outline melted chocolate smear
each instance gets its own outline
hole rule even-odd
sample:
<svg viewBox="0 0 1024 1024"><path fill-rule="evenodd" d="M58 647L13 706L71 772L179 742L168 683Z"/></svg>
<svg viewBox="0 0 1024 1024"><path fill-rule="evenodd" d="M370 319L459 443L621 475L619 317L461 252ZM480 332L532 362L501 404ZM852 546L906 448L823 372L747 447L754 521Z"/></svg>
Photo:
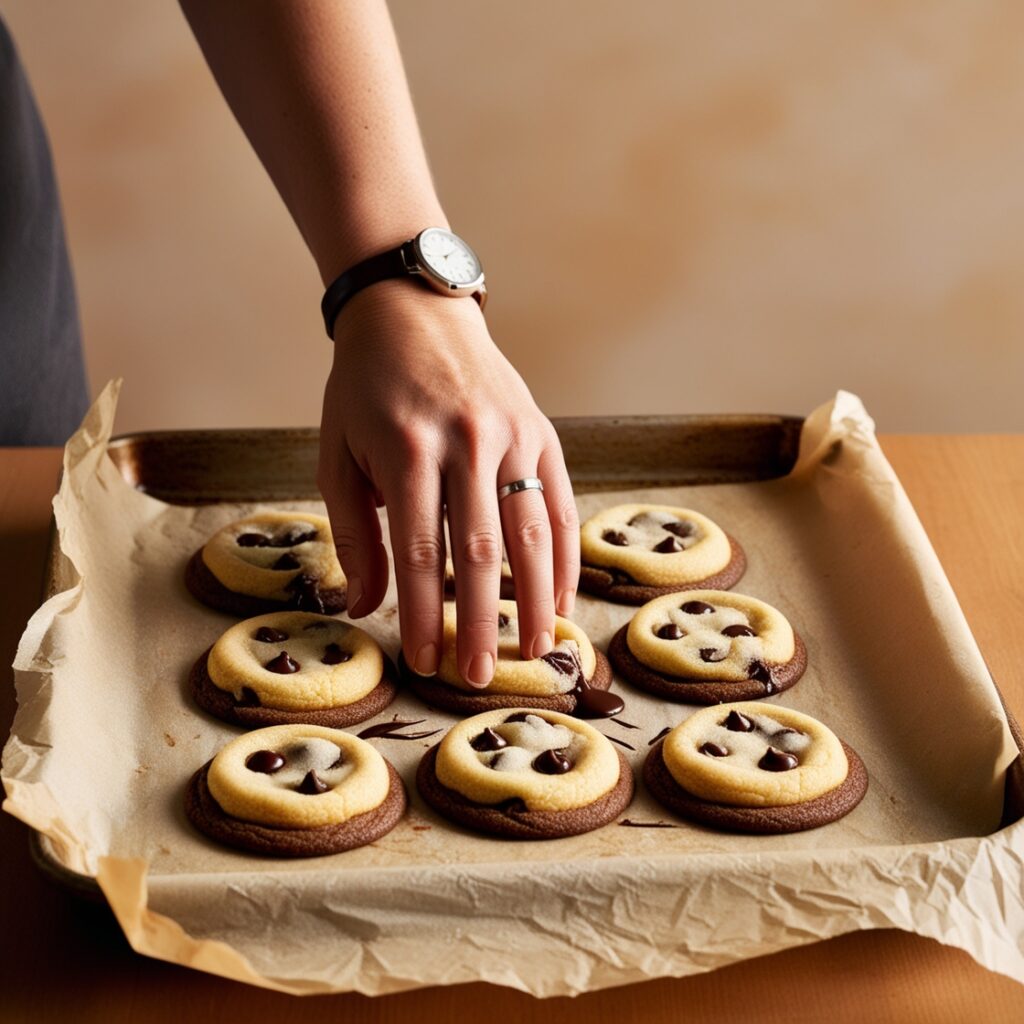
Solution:
<svg viewBox="0 0 1024 1024"><path fill-rule="evenodd" d="M741 624L736 624L725 627L722 631L722 635L732 638L741 637L751 637L757 635L755 631L749 626Z"/></svg>
<svg viewBox="0 0 1024 1024"><path fill-rule="evenodd" d="M666 726L649 741L647 745L652 746L667 735L671 731L671 727Z"/></svg>
<svg viewBox="0 0 1024 1024"><path fill-rule="evenodd" d="M265 547L271 545L271 539L264 535L256 533L244 533L236 538L236 545L243 547Z"/></svg>
<svg viewBox="0 0 1024 1024"><path fill-rule="evenodd" d="M278 559L271 567L273 570L282 571L299 569L302 565L291 552L287 552Z"/></svg>
<svg viewBox="0 0 1024 1024"><path fill-rule="evenodd" d="M606 738L612 742L632 751L636 751L636 748L630 744L620 739L613 736L607 736Z"/></svg>
<svg viewBox="0 0 1024 1024"><path fill-rule="evenodd" d="M283 651L263 666L268 670L280 674L293 674L300 671L300 664L290 657L286 651Z"/></svg>
<svg viewBox="0 0 1024 1024"><path fill-rule="evenodd" d="M267 643L276 643L286 641L290 635L283 631L275 629L271 627L264 626L259 628L254 635L254 639L260 642Z"/></svg>
<svg viewBox="0 0 1024 1024"><path fill-rule="evenodd" d="M507 741L491 728L486 728L483 732L470 741L471 747L478 752L495 751L502 749L508 745Z"/></svg>
<svg viewBox="0 0 1024 1024"><path fill-rule="evenodd" d="M618 718L611 720L616 724L624 728L631 729L639 729L639 726L629 722L623 720Z"/></svg>
<svg viewBox="0 0 1024 1024"><path fill-rule="evenodd" d="M602 535L602 539L606 542L615 546L628 546L629 542L627 537L621 531L607 530Z"/></svg>
<svg viewBox="0 0 1024 1024"><path fill-rule="evenodd" d="M318 578L306 574L299 574L285 588L293 594L291 605L298 609L323 614L325 610L324 604L320 595Z"/></svg>
<svg viewBox="0 0 1024 1024"><path fill-rule="evenodd" d="M251 771L266 774L273 774L282 768L286 763L285 758L277 752L266 750L259 750L250 755L245 762L245 767Z"/></svg>
<svg viewBox="0 0 1024 1024"><path fill-rule="evenodd" d="M675 824L661 821L655 822L642 822L636 821L626 818L618 822L619 826L642 828L678 828L679 826Z"/></svg>
<svg viewBox="0 0 1024 1024"><path fill-rule="evenodd" d="M505 724L514 723L525 722L528 716L536 712L517 711L503 720Z"/></svg>
<svg viewBox="0 0 1024 1024"><path fill-rule="evenodd" d="M694 527L692 523L684 521L675 521L663 524L663 529L676 536L682 538L690 537L694 532Z"/></svg>
<svg viewBox="0 0 1024 1024"><path fill-rule="evenodd" d="M712 614L716 609L711 605L698 600L694 600L683 603L680 609L683 613L694 615Z"/></svg>
<svg viewBox="0 0 1024 1024"><path fill-rule="evenodd" d="M337 643L331 643L326 646L323 658L321 659L323 664L330 665L334 665L350 661L354 655L350 653L342 650Z"/></svg>
<svg viewBox="0 0 1024 1024"><path fill-rule="evenodd" d="M564 752L557 750L545 750L533 760L531 767L539 773L547 775L558 775L568 773L574 766Z"/></svg>
<svg viewBox="0 0 1024 1024"><path fill-rule="evenodd" d="M781 751L776 748L769 746L765 754L758 763L758 767L766 771L779 772L791 770L799 766L798 758L790 753Z"/></svg>
<svg viewBox="0 0 1024 1024"><path fill-rule="evenodd" d="M669 536L654 546L652 550L658 553L676 553L685 549L676 536Z"/></svg>
<svg viewBox="0 0 1024 1024"><path fill-rule="evenodd" d="M725 747L713 742L705 742L699 749L699 753L714 757L723 757L728 756L729 752Z"/></svg>
<svg viewBox="0 0 1024 1024"><path fill-rule="evenodd" d="M658 628L656 634L659 638L667 640L679 640L687 634L676 623L668 623Z"/></svg>
<svg viewBox="0 0 1024 1024"><path fill-rule="evenodd" d="M776 691L777 685L771 669L764 663L760 661L753 661L748 667L748 674L749 678L762 683L766 694L771 694Z"/></svg>
<svg viewBox="0 0 1024 1024"><path fill-rule="evenodd" d="M367 727L358 733L356 737L365 739L376 738L383 738L403 740L411 740L423 738L434 735L441 731L440 729L410 733L401 733L397 730L410 726L420 724L426 720L402 720L397 718L389 722L376 724Z"/></svg>
<svg viewBox="0 0 1024 1024"><path fill-rule="evenodd" d="M327 791L329 787L320 779L315 770L309 770L296 790L306 795L318 795Z"/></svg>
<svg viewBox="0 0 1024 1024"><path fill-rule="evenodd" d="M568 651L553 650L539 659L550 665L561 675L582 678L582 669L579 657Z"/></svg>
<svg viewBox="0 0 1024 1024"><path fill-rule="evenodd" d="M746 716L733 709L729 713L726 719L720 724L730 731L743 732L749 732L754 730L754 723Z"/></svg>
<svg viewBox="0 0 1024 1024"><path fill-rule="evenodd" d="M720 652L713 648L702 648L700 651L701 660L706 663L716 663L727 659L727 653Z"/></svg>
<svg viewBox="0 0 1024 1024"><path fill-rule="evenodd" d="M319 532L315 529L296 527L275 539L273 546L278 547L293 547L311 541L316 540Z"/></svg>
<svg viewBox="0 0 1024 1024"><path fill-rule="evenodd" d="M572 694L575 698L575 706L572 713L576 717L590 719L611 718L623 711L624 705L622 698L610 692L593 688L581 676Z"/></svg>
<svg viewBox="0 0 1024 1024"><path fill-rule="evenodd" d="M241 699L236 702L241 706L253 707L260 706L260 699L256 692L251 688L247 686L243 686L241 690Z"/></svg>

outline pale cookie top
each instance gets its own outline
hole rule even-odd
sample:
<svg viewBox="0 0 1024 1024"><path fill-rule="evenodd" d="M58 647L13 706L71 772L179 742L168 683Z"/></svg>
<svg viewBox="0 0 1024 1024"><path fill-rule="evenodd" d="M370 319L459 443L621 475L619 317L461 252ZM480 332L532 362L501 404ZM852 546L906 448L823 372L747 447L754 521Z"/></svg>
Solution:
<svg viewBox="0 0 1024 1024"><path fill-rule="evenodd" d="M482 691L464 682L458 670L456 647L456 615L454 602L446 602L444 608L444 640L437 678L450 685L472 693L491 693L548 696L569 692L578 683L580 667L585 679L591 680L596 668L596 656L590 640L578 626L566 619L555 616L554 651L540 658L525 661L520 655L517 610L514 600L499 601L498 652L493 681Z"/></svg>
<svg viewBox="0 0 1024 1024"><path fill-rule="evenodd" d="M795 655L795 640L792 626L779 611L758 599L728 591L693 590L656 598L639 608L629 625L626 637L629 650L643 664L664 675L688 678L740 681L758 677L766 666L786 664Z"/></svg>
<svg viewBox="0 0 1024 1024"><path fill-rule="evenodd" d="M454 726L439 744L435 772L440 783L481 805L493 805L519 797L530 811L564 811L587 806L612 790L619 781L620 760L610 741L593 727L567 715L549 711L512 711L505 709L476 715Z"/></svg>
<svg viewBox="0 0 1024 1024"><path fill-rule="evenodd" d="M670 732L664 740L663 757L670 774L686 791L705 800L739 807L762 807L791 805L817 798L841 785L848 774L848 761L838 738L820 721L792 709L755 702L741 702L704 707Z"/></svg>
<svg viewBox="0 0 1024 1024"><path fill-rule="evenodd" d="M722 529L705 516L690 509L646 504L628 504L611 507L588 519L581 527L581 552L583 562L592 566L620 569L639 583L657 586L694 583L715 575L727 567L732 557L731 544Z"/></svg>
<svg viewBox="0 0 1024 1024"><path fill-rule="evenodd" d="M360 628L324 615L295 611L281 611L250 618L228 629L213 646L209 654L207 670L211 680L219 689L231 692L238 701L244 700L243 687L254 691L262 706L280 710L301 711L349 705L369 694L380 682L384 667L383 653L375 640Z"/></svg>
<svg viewBox="0 0 1024 1024"><path fill-rule="evenodd" d="M316 579L321 590L342 589L345 585L345 578L336 555L328 519L322 516L298 512L264 511L228 524L212 536L202 550L203 561L216 578L229 590L250 596L285 602L292 600L295 591L289 587L297 577L306 576Z"/></svg>
<svg viewBox="0 0 1024 1024"><path fill-rule="evenodd" d="M304 828L338 824L379 807L388 795L390 779L386 761L369 743L343 731L309 725L283 725L251 731L228 743L212 760L206 781L211 794L225 813L242 820L275 827Z"/></svg>

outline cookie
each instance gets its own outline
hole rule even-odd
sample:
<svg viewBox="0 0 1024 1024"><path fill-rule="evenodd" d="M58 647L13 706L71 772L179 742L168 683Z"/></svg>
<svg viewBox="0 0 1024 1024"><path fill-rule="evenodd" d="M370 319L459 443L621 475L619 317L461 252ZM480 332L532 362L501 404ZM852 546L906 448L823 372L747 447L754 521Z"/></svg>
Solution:
<svg viewBox="0 0 1024 1024"><path fill-rule="evenodd" d="M514 599L515 593L510 564L504 559L501 564L500 587L499 594L502 599ZM456 591L455 586L455 577L454 564L450 558L445 561L444 584L444 593L447 599L454 599Z"/></svg>
<svg viewBox="0 0 1024 1024"><path fill-rule="evenodd" d="M425 802L444 817L476 831L512 839L553 839L591 831L615 819L630 803L634 788L632 772L626 759L613 747L609 739L588 724L558 712L502 709L481 714L457 724L423 756L417 772L416 785Z"/></svg>
<svg viewBox="0 0 1024 1024"><path fill-rule="evenodd" d="M190 688L197 705L224 721L251 728L292 723L306 723L339 728L362 722L386 708L397 694L397 671L371 635L352 625L327 616L304 612L276 612L242 621L226 631L197 661L190 672Z"/></svg>
<svg viewBox="0 0 1024 1024"><path fill-rule="evenodd" d="M322 516L296 512L264 511L231 523L219 530L187 563L185 580L187 588L199 601L217 610L244 617L291 607L313 612L333 614L345 610L346 581L336 554L328 519Z"/></svg>
<svg viewBox="0 0 1024 1024"><path fill-rule="evenodd" d="M644 764L644 781L657 801L684 817L718 829L763 834L793 832L815 828L839 819L858 805L867 790L868 774L858 754L815 718L787 708L746 702L703 708L673 730L651 750Z"/></svg>
<svg viewBox="0 0 1024 1024"><path fill-rule="evenodd" d="M200 831L220 843L251 852L284 857L324 856L365 845L382 837L394 827L406 808L406 795L398 772L368 743L343 731L308 725L282 725L247 733L230 742L192 777L187 787L185 809L190 822Z"/></svg>
<svg viewBox="0 0 1024 1024"><path fill-rule="evenodd" d="M491 710L528 707L578 715L582 717L608 717L622 711L623 703L616 695L607 692L612 682L611 668L605 656L594 648L586 634L570 620L555 616L554 650L538 659L526 660L520 656L517 611L514 601L500 601L499 606L498 633L498 655L493 680L485 690L476 689L463 681L457 667L455 605L445 603L443 649L437 673L429 677L418 675L399 657L399 669L402 678L417 695L428 704L457 715L472 715Z"/></svg>
<svg viewBox="0 0 1024 1024"><path fill-rule="evenodd" d="M784 691L796 683L806 669L807 655L802 639L778 610L757 599L732 592L706 590L675 593L648 602L613 637L607 652L614 668L633 685L656 695L681 702L706 704L755 699Z"/></svg>
<svg viewBox="0 0 1024 1024"><path fill-rule="evenodd" d="M581 527L581 566L580 588L587 592L616 602L639 605L662 595L690 589L728 589L741 578L746 568L746 557L739 543L708 518L690 509L648 504L629 504L611 507L588 519Z"/></svg>

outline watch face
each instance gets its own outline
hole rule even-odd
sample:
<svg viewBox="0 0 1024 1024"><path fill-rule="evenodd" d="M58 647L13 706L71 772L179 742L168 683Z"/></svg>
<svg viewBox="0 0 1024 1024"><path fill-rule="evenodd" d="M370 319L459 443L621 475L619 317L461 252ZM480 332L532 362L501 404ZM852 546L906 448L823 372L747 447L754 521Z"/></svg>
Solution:
<svg viewBox="0 0 1024 1024"><path fill-rule="evenodd" d="M416 240L419 255L426 268L454 288L462 288L479 283L483 277L482 267L479 260L471 248L457 235L440 228L429 228L420 234Z"/></svg>

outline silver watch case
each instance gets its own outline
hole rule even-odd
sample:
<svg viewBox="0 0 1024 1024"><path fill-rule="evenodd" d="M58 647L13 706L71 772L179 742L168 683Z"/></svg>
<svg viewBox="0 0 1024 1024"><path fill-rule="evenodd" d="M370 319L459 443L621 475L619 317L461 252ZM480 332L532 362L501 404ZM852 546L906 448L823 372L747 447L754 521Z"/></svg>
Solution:
<svg viewBox="0 0 1024 1024"><path fill-rule="evenodd" d="M402 258L408 273L420 276L422 280L439 293L454 297L469 296L475 297L482 309L486 299L485 275L480 261L475 252L461 237L443 228L430 227L422 231L402 248ZM477 277L468 282L456 282L444 276L431 266L423 253L421 246L422 238L432 232L440 232L456 239L473 257L480 272Z"/></svg>

